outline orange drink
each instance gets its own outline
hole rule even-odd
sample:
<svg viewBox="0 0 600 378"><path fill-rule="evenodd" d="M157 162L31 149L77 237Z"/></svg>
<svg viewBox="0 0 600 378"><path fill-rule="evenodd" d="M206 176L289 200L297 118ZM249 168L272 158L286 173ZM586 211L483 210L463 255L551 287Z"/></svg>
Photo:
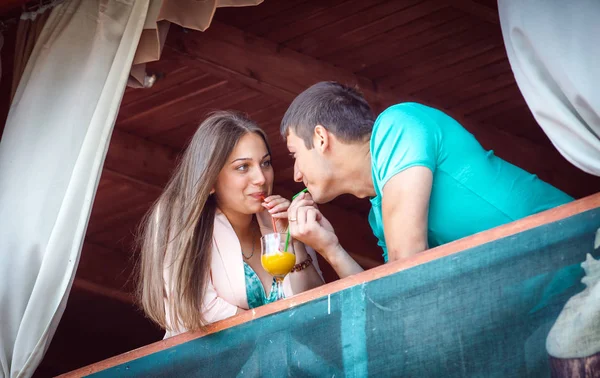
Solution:
<svg viewBox="0 0 600 378"><path fill-rule="evenodd" d="M285 251L280 251L275 253L267 255L262 255L261 260L262 265L265 270L270 274L274 276L284 276L288 274L294 266L296 262L296 256L292 253Z"/></svg>
<svg viewBox="0 0 600 378"><path fill-rule="evenodd" d="M289 237L284 233L272 233L261 236L261 264L265 271L273 276L276 284L274 290L276 290L276 300L286 298L283 289L283 281L285 276L290 273L296 263L296 259L293 242L290 242Z"/></svg>

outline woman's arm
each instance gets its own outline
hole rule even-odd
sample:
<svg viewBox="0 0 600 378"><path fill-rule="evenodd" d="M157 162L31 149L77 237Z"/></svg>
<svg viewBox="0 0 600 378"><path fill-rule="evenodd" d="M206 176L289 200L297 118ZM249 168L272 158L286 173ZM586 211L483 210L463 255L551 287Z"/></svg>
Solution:
<svg viewBox="0 0 600 378"><path fill-rule="evenodd" d="M244 312L245 310L234 305L219 297L213 284L211 278L209 278L203 299L202 309L204 321L209 324L219 321ZM165 338L171 337L188 331L181 323L178 319L173 319L171 315L173 305L169 303L169 298L165 298L166 332ZM167 293L171 293L169 290Z"/></svg>
<svg viewBox="0 0 600 378"><path fill-rule="evenodd" d="M207 284L203 299L202 311L204 319L208 325L209 324L225 319L245 311L245 310L234 305L219 297L211 278L210 278Z"/></svg>

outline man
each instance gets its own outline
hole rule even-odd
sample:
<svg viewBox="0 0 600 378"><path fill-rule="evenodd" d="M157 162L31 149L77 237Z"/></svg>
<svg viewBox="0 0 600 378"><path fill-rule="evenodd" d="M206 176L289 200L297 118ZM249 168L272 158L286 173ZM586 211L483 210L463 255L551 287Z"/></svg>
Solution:
<svg viewBox="0 0 600 378"><path fill-rule="evenodd" d="M298 196L288 211L292 235L320 252L342 278L363 270L340 246L332 226L312 204L329 202L341 194L348 193L360 198L370 197L372 207L369 217L369 223L382 248L385 261L399 260L430 248L573 201L571 197L523 170L495 156L492 151L485 151L473 136L456 121L441 111L416 103L401 103L388 108L375 119L368 103L358 91L334 82L321 82L307 89L293 101L282 120L281 132L294 159L294 180L305 184L310 193Z"/></svg>

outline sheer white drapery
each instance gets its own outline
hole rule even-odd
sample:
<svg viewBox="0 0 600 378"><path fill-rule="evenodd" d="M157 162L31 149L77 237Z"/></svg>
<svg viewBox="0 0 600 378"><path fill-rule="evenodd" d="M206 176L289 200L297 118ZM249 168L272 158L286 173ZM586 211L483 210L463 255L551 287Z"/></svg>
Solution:
<svg viewBox="0 0 600 378"><path fill-rule="evenodd" d="M600 35L600 2L596 0L578 0L566 6L564 2L557 0L503 0L498 2L502 31L509 60L517 83L533 115L555 146L567 160L584 171L596 175L600 175L600 92L597 87L600 82L600 51L598 39Z"/></svg>
<svg viewBox="0 0 600 378"><path fill-rule="evenodd" d="M498 0L502 31L508 57L518 85L533 115L554 145L567 160L584 171L600 177L600 89L600 46L598 40L600 36L600 2L596 0L580 0L569 3L557 0ZM600 263L590 257L582 265L587 272L583 281L588 288L568 301L547 338L547 350L551 356L559 358L582 358L600 352ZM598 236L594 248L600 247Z"/></svg>
<svg viewBox="0 0 600 378"><path fill-rule="evenodd" d="M12 103L0 147L0 359L2 376L19 377L31 376L45 353L63 312L76 269L94 197L113 127L149 7L149 0L67 0L53 9L30 56Z"/></svg>

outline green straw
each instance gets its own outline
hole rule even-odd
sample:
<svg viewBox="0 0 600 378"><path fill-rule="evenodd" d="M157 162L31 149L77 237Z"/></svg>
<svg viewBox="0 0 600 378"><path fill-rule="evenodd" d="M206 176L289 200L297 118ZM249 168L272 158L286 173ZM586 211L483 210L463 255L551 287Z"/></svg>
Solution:
<svg viewBox="0 0 600 378"><path fill-rule="evenodd" d="M292 199L293 200L301 194L307 192L308 190L308 188L306 188L304 189L293 196Z"/></svg>
<svg viewBox="0 0 600 378"><path fill-rule="evenodd" d="M289 225L288 227L285 244L284 251L285 252L287 252L288 247L290 238L290 234ZM307 192L308 190L308 188L306 188L304 189L293 196L292 199L293 200L301 194Z"/></svg>

